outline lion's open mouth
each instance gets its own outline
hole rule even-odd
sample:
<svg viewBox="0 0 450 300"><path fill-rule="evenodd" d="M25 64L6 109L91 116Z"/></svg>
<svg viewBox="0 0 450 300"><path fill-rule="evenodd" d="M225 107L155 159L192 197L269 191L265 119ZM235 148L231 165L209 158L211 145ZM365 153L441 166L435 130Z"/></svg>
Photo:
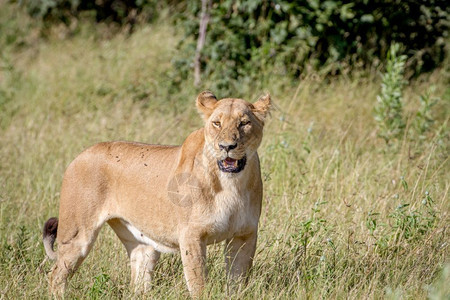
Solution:
<svg viewBox="0 0 450 300"><path fill-rule="evenodd" d="M246 162L246 157L244 156L243 158L238 160L228 157L226 159L217 161L219 168L222 172L233 173L237 173L243 170L245 166Z"/></svg>

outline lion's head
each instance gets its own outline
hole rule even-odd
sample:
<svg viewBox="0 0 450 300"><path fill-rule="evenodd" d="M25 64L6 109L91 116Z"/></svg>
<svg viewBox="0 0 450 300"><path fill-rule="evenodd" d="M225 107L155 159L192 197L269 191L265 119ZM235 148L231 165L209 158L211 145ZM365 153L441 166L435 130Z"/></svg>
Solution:
<svg viewBox="0 0 450 300"><path fill-rule="evenodd" d="M238 173L244 169L246 164L247 158L253 156L256 152L262 140L264 121L269 111L271 104L270 94L265 95L253 104L241 99L227 98L219 100L208 90L199 94L196 105L198 109L205 121L205 139L206 145L216 160L219 168L222 172L231 173Z"/></svg>

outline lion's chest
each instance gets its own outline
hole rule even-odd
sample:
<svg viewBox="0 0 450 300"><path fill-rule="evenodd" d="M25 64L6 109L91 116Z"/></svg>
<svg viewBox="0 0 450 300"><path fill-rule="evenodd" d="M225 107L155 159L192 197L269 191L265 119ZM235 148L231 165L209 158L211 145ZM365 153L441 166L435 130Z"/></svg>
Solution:
<svg viewBox="0 0 450 300"><path fill-rule="evenodd" d="M251 193L242 182L230 181L224 181L222 191L214 196L214 207L208 219L209 220L208 228L208 243L218 242L236 236L247 234L256 229L259 217L258 210L252 202L252 195Z"/></svg>

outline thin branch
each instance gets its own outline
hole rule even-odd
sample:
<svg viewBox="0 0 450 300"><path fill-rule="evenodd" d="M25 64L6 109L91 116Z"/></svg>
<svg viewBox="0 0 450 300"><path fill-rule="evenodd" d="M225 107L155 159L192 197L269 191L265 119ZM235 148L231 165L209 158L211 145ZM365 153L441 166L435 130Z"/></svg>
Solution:
<svg viewBox="0 0 450 300"><path fill-rule="evenodd" d="M207 26L210 18L210 11L212 4L212 0L202 0L202 9L201 13L199 29L199 33L194 61L194 84L197 88L201 81L201 73L200 64L201 52L203 48L205 43Z"/></svg>

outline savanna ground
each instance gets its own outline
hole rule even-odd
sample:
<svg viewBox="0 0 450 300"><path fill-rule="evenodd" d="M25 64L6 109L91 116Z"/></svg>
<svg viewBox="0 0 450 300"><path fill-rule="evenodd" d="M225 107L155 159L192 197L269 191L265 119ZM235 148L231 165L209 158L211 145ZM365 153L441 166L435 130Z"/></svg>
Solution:
<svg viewBox="0 0 450 300"><path fill-rule="evenodd" d="M266 124L264 140L260 150L264 187L264 195L257 251L253 269L247 286L232 297L238 299L335 298L450 299L449 207L449 75L448 70L439 69L409 82L404 91L405 115L409 116L407 126L412 129L419 96L434 85L433 95L441 99L430 111L434 121L430 131L420 136L407 129L404 136L388 145L378 137L373 111L381 81L379 73L364 71L329 79L311 73L293 83L284 78L274 78L256 86L244 85L240 95L216 95L238 97L253 101L268 90L276 103L271 118ZM179 36L169 24L139 26L132 36L121 33L106 37L108 29L83 25L75 36L61 37L64 31L57 28L43 40L32 32L26 35L23 47L4 48L1 54L0 87L0 299L32 299L48 297L46 275L52 266L50 262L41 263L45 257L41 239L41 228L47 218L58 215L59 191L64 170L73 158L85 148L100 141L127 140L165 144L180 144L189 133L203 125L194 105L196 95L208 86L208 80L197 90L189 81L180 89L172 89L167 73ZM129 288L130 273L125 249L106 225L102 230L92 252L70 282L67 298L129 298L134 296ZM163 255L155 272L154 288L142 298L184 298L188 296L179 255ZM205 298L226 299L222 244L208 247L209 280ZM21 15L10 18L12 11L5 7L0 15L11 27L32 28L31 22Z"/></svg>

